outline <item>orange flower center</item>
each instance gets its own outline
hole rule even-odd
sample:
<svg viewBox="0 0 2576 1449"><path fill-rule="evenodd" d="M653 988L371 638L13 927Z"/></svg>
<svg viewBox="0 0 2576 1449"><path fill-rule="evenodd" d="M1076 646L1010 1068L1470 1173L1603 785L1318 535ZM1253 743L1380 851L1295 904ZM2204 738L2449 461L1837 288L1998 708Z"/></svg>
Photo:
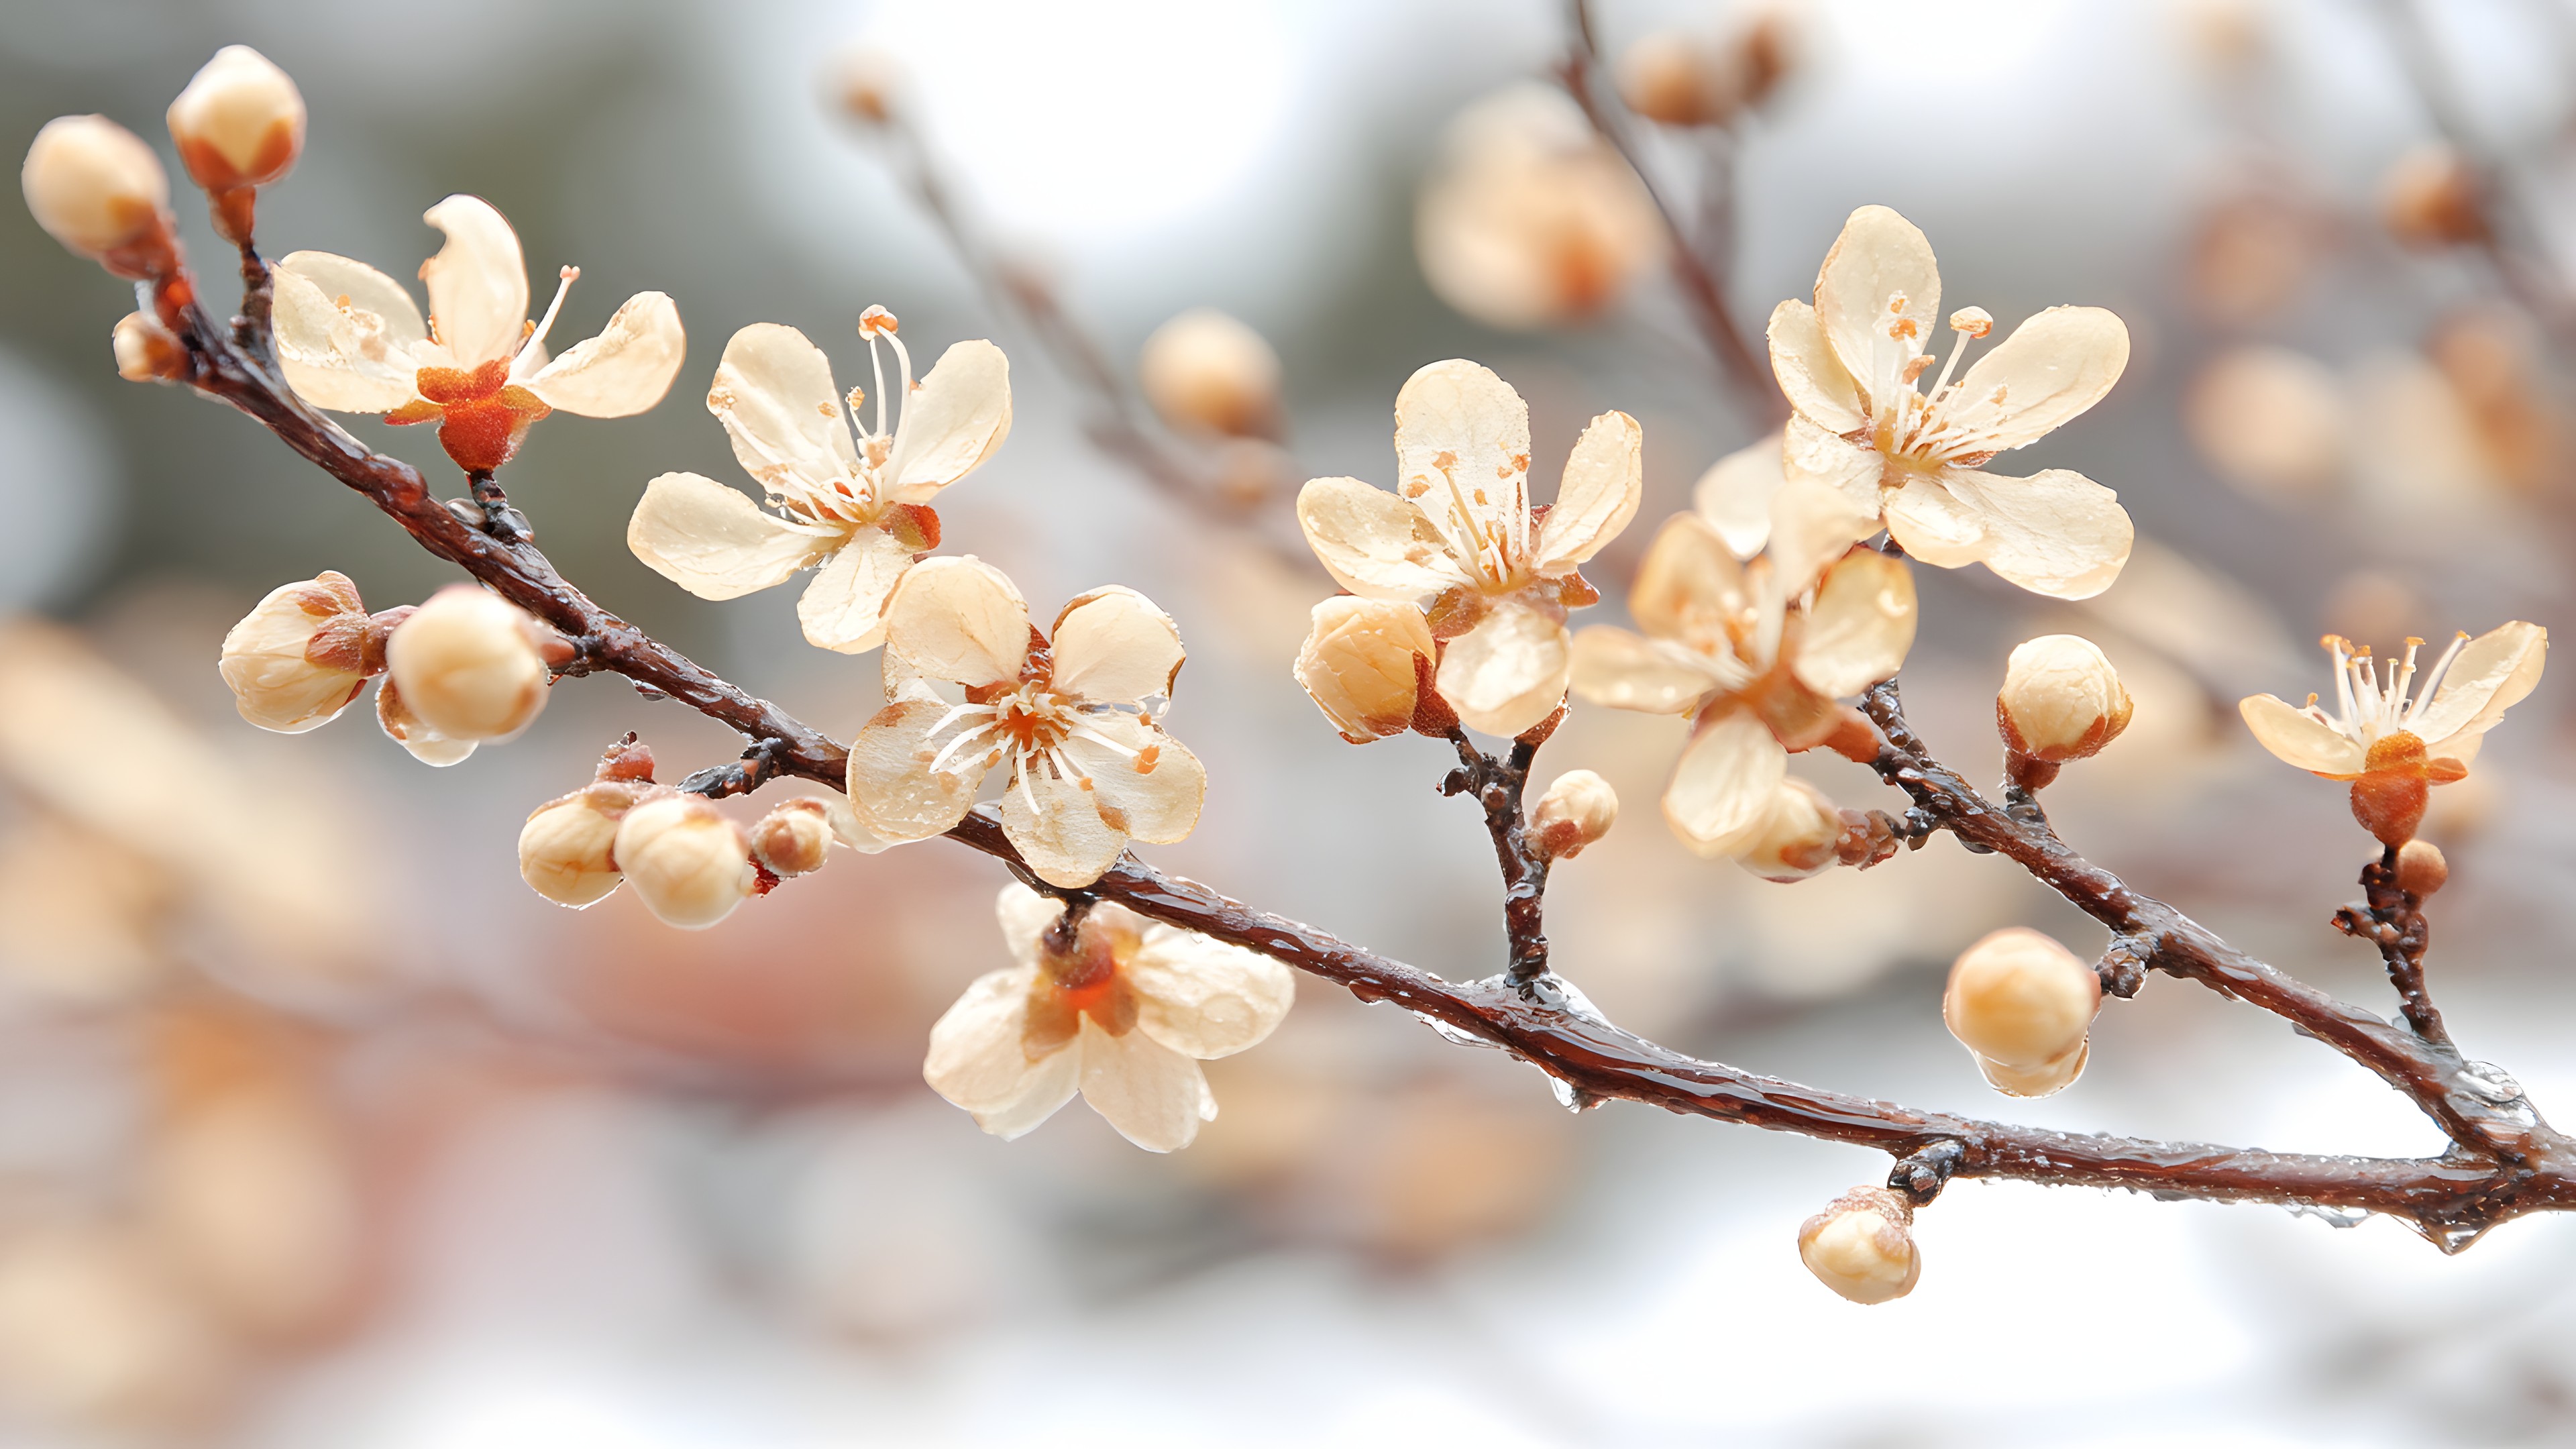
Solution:
<svg viewBox="0 0 2576 1449"><path fill-rule="evenodd" d="M424 367L417 370L415 385L421 399L390 412L385 420L398 426L438 421L440 443L454 461L469 473L489 473L509 462L532 424L552 410L532 392L508 381L510 358L496 358L472 368Z"/></svg>

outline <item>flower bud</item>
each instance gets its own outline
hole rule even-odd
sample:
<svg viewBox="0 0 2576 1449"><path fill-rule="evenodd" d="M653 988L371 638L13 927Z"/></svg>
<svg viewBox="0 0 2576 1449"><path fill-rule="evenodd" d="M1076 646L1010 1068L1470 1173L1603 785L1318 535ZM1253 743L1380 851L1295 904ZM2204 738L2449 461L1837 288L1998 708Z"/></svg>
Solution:
<svg viewBox="0 0 2576 1449"><path fill-rule="evenodd" d="M647 786L624 781L602 780L537 808L528 818L517 841L521 877L538 895L566 907L585 908L615 891L622 877L612 851L621 820L643 795Z"/></svg>
<svg viewBox="0 0 2576 1449"><path fill-rule="evenodd" d="M275 589L229 631L222 642L219 669L245 721L279 733L303 733L333 719L355 699L365 680L382 669L380 657L370 668L365 645L368 617L351 580L328 570L310 581L287 584Z"/></svg>
<svg viewBox="0 0 2576 1449"><path fill-rule="evenodd" d="M127 381L172 381L186 375L185 349L176 336L153 315L138 311L121 318L113 329L111 341L119 375Z"/></svg>
<svg viewBox="0 0 2576 1449"><path fill-rule="evenodd" d="M1614 789L1604 778L1589 769L1578 769L1561 774L1553 781L1529 813L1528 823L1540 855L1552 860L1573 858L1585 847L1605 837L1617 818L1618 802Z"/></svg>
<svg viewBox="0 0 2576 1449"><path fill-rule="evenodd" d="M2396 881L2401 890L2420 899L2433 895L2447 883L2448 871L2446 859L2442 851L2432 842L2418 838L2410 840L2397 852Z"/></svg>
<svg viewBox="0 0 2576 1449"><path fill-rule="evenodd" d="M1944 1019L1954 1036L1979 1056L2003 1067L2026 1073L2062 1067L2070 1056L2078 1058L2063 1080L2071 1081L2101 999L2099 975L2053 939L2029 928L2011 927L1990 934L1971 945L1954 962L1943 1004Z"/></svg>
<svg viewBox="0 0 2576 1449"><path fill-rule="evenodd" d="M476 741L455 739L442 734L413 712L402 696L394 678L388 677L379 686L376 703L378 721L382 731L424 764L443 768L459 763L472 754L476 747Z"/></svg>
<svg viewBox="0 0 2576 1449"><path fill-rule="evenodd" d="M1997 726L2007 748L2017 755L2052 765L2092 756L2126 729L2134 706L2115 669L2095 644L2077 635L2059 634L2036 637L2017 646L2009 657L2006 676L1996 700Z"/></svg>
<svg viewBox="0 0 2576 1449"><path fill-rule="evenodd" d="M1236 436L1265 436L1277 428L1281 365L1275 352L1261 334L1232 316L1210 307L1188 309L1163 323L1147 338L1139 361L1139 381L1145 395L1163 421L1177 430Z"/></svg>
<svg viewBox="0 0 2576 1449"><path fill-rule="evenodd" d="M100 115L61 117L47 123L33 140L22 169L22 188L32 215L59 243L128 277L154 276L176 266L167 177L150 147L133 133Z"/></svg>
<svg viewBox="0 0 2576 1449"><path fill-rule="evenodd" d="M473 741L506 737L525 727L544 706L550 674L532 637L537 625L523 610L473 585L453 585L440 591L393 631L386 659L403 698L416 715L450 740Z"/></svg>
<svg viewBox="0 0 2576 1449"><path fill-rule="evenodd" d="M2436 142L2411 148L2392 163L2381 184L2380 199L2383 224L2398 241L2410 247L2432 249L2481 241L2488 235L2481 185L2475 173L2457 151Z"/></svg>
<svg viewBox="0 0 2576 1449"><path fill-rule="evenodd" d="M1838 809L1818 788L1799 778L1782 780L1759 835L1735 857L1742 867L1767 880L1785 883L1807 878L1838 863L1838 846L1847 827Z"/></svg>
<svg viewBox="0 0 2576 1449"><path fill-rule="evenodd" d="M835 835L826 802L808 798L783 803L764 816L751 830L751 846L760 863L777 876L790 877L809 873L822 867Z"/></svg>
<svg viewBox="0 0 2576 1449"><path fill-rule="evenodd" d="M273 184L283 178L296 162L304 143L307 118L304 101L290 76L257 51L244 45L228 45L218 51L171 104L166 118L181 161L198 185L210 192Z"/></svg>
<svg viewBox="0 0 2576 1449"><path fill-rule="evenodd" d="M1802 1225L1797 1238L1801 1259L1818 1280L1847 1300L1874 1305L1907 1295L1920 1279L1920 1255L1910 1235L1912 1208L1906 1200L1887 1188L1865 1185L1852 1189Z"/></svg>
<svg viewBox="0 0 2576 1449"><path fill-rule="evenodd" d="M612 842L613 859L644 905L662 922L683 929L701 929L718 923L755 890L758 877L741 830L701 796L673 793L660 795L626 812Z"/></svg>
<svg viewBox="0 0 2576 1449"><path fill-rule="evenodd" d="M1630 46L1619 60L1617 79L1621 99L1634 112L1663 125L1694 126L1722 124L1733 112L1736 101L1710 55L1690 37L1675 31L1661 31L1645 36Z"/></svg>
<svg viewBox="0 0 2576 1449"><path fill-rule="evenodd" d="M1428 661L1437 649L1422 610L1410 604L1337 596L1313 605L1311 630L1293 667L1296 679L1347 741L1358 745L1403 732L1412 724L1418 699L1417 657Z"/></svg>
<svg viewBox="0 0 2576 1449"><path fill-rule="evenodd" d="M1988 1085L2007 1095L2032 1098L2050 1095L2073 1083L2081 1074L2089 1055L2089 1039L2080 1039L2073 1049L2035 1067L2024 1068L2007 1065L1972 1051L1972 1057Z"/></svg>

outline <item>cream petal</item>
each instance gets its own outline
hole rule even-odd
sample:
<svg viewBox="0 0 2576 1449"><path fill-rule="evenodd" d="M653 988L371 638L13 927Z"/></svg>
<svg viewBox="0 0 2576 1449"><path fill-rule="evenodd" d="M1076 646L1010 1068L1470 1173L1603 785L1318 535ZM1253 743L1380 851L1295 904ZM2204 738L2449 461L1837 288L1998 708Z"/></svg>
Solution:
<svg viewBox="0 0 2576 1449"><path fill-rule="evenodd" d="M906 699L883 707L851 740L845 785L851 807L862 825L881 838L898 842L925 839L953 828L972 808L991 750L976 747L936 772L929 767L960 728L971 728L971 722L938 728L951 709L943 700Z"/></svg>
<svg viewBox="0 0 2576 1449"><path fill-rule="evenodd" d="M886 610L887 645L915 670L928 677L976 687L1017 681L1027 652L1030 630L1026 604L1014 584L1001 572L972 555L928 559L905 572Z"/></svg>
<svg viewBox="0 0 2576 1449"><path fill-rule="evenodd" d="M273 326L280 367L289 386L310 405L337 411L387 413L415 398L418 362L398 347L365 348L358 330L375 322L374 314L353 318L337 308L334 298L306 277L281 268L274 273Z"/></svg>
<svg viewBox="0 0 2576 1449"><path fill-rule="evenodd" d="M1052 631L1053 687L1060 693L1104 703L1134 703L1151 696L1168 696L1185 654L1174 621L1141 593L1122 586L1105 586L1075 598L1059 613Z"/></svg>
<svg viewBox="0 0 2576 1449"><path fill-rule="evenodd" d="M1214 1116L1213 1100L1198 1062L1157 1042L1138 1029L1113 1038L1085 1016L1078 1044L1082 1060L1081 1089L1086 1101L1126 1139L1147 1151L1168 1152L1190 1145L1201 1121Z"/></svg>
<svg viewBox="0 0 2576 1449"><path fill-rule="evenodd" d="M385 339L405 348L428 339L427 326L415 301L403 286L384 273L362 262L325 252L308 250L291 253L273 264L276 271L295 274L317 287L326 301L334 302L345 296L353 308L374 315L382 324Z"/></svg>
<svg viewBox="0 0 2576 1449"><path fill-rule="evenodd" d="M2267 693L2241 699L2239 712L2258 742L2277 757L2294 766L2329 778L2346 779L2357 777L2365 762L2365 751L2359 743L2301 709Z"/></svg>
<svg viewBox="0 0 2576 1449"><path fill-rule="evenodd" d="M1294 1000L1294 973L1275 960L1252 951L1157 922L1145 928L1141 944L1124 968L1137 996L1139 1030L1162 1045L1192 1058L1214 1059L1240 1052L1263 1041L1286 1016Z"/></svg>
<svg viewBox="0 0 2576 1449"><path fill-rule="evenodd" d="M1514 737L1538 724L1556 709L1566 690L1571 667L1569 634L1563 622L1513 600L1495 605L1467 634L1448 641L1436 675L1436 687L1466 725L1489 734Z"/></svg>
<svg viewBox="0 0 2576 1449"><path fill-rule="evenodd" d="M1816 310L1807 303L1791 299L1777 304L1768 326L1769 355L1776 379L1796 415L1832 434L1845 434L1863 429L1868 421L1858 388L1829 343Z"/></svg>
<svg viewBox="0 0 2576 1449"><path fill-rule="evenodd" d="M1795 415L1783 432L1780 463L1783 478L1790 481L1809 479L1825 483L1843 495L1856 510L1874 514L1880 511L1886 460L1876 449L1829 432Z"/></svg>
<svg viewBox="0 0 2576 1449"><path fill-rule="evenodd" d="M1619 534L1635 516L1642 497L1642 430L1634 419L1615 410L1594 418L1577 442L1568 459L1554 503L1541 524L1536 545L1537 571L1543 576L1555 577L1586 561Z"/></svg>
<svg viewBox="0 0 2576 1449"><path fill-rule="evenodd" d="M2087 599L2110 587L2133 550L2134 528L2114 491L2069 470L2048 470L2019 479L1966 470L1948 469L1941 474L1941 484L1982 514L1985 533L1983 560L1994 573L2030 591L2065 600Z"/></svg>
<svg viewBox="0 0 2576 1449"><path fill-rule="evenodd" d="M1698 730L1677 763L1662 803L1669 827L1694 853L1713 858L1727 855L1756 838L1767 820L1777 788L1786 776L1786 752L1767 726L1749 710L1730 709Z"/></svg>
<svg viewBox="0 0 2576 1449"><path fill-rule="evenodd" d="M1528 411L1522 397L1492 371L1469 360L1451 359L1419 368L1400 390L1395 409L1398 492L1415 501L1462 557L1475 557L1478 538L1506 537L1515 549L1525 546L1530 454Z"/></svg>
<svg viewBox="0 0 2576 1449"><path fill-rule="evenodd" d="M809 584L800 599L797 612L805 639L815 647L845 653L861 653L878 648L885 639L884 616L890 597L914 562L910 549L881 528L860 526Z"/></svg>
<svg viewBox="0 0 2576 1449"><path fill-rule="evenodd" d="M1726 620L1747 604L1744 570L1722 536L1705 520L1693 514L1677 514L1668 520L1650 544L1631 591L1630 613L1649 637L1689 644L1705 652L1723 647Z"/></svg>
<svg viewBox="0 0 2576 1449"><path fill-rule="evenodd" d="M1955 568L1979 561L1986 553L1987 523L1984 512L1925 475L1908 473L1901 488L1885 500L1883 520L1892 539L1911 556L1934 567Z"/></svg>
<svg viewBox="0 0 2576 1449"><path fill-rule="evenodd" d="M727 343L707 398L708 409L724 425L739 463L772 494L793 493L799 487L824 488L859 476L859 459L826 356L795 328L765 323L743 327Z"/></svg>
<svg viewBox="0 0 2576 1449"><path fill-rule="evenodd" d="M1098 814L1112 831L1147 843L1167 844L1188 838L1202 810L1206 786L1205 768L1193 753L1155 725L1121 711L1086 711L1085 728L1116 741L1117 749L1077 734L1067 739L1061 748L1088 782Z"/></svg>
<svg viewBox="0 0 2576 1449"><path fill-rule="evenodd" d="M1844 495L1817 480L1803 479L1786 484L1772 499L1770 537L1767 549L1773 583L1785 600L1802 595L1833 561L1844 556L1850 545L1878 531L1877 513L1857 513Z"/></svg>
<svg viewBox="0 0 2576 1449"><path fill-rule="evenodd" d="M1669 714L1687 713L1723 683L1741 683L1741 669L1732 671L1728 680L1721 680L1703 656L1611 626L1595 625L1576 632L1572 641L1570 684L1575 695L1588 703L1643 712Z"/></svg>
<svg viewBox="0 0 2576 1449"><path fill-rule="evenodd" d="M1007 437L1012 416L1007 358L990 341L970 340L951 345L903 403L891 451L882 471L895 501L921 504L986 461Z"/></svg>
<svg viewBox="0 0 2576 1449"><path fill-rule="evenodd" d="M423 219L446 234L446 245L421 268L439 338L461 366L468 368L513 354L521 342L529 302L526 267L516 234L497 210L478 197L454 194L429 210Z"/></svg>
<svg viewBox="0 0 2576 1449"><path fill-rule="evenodd" d="M990 1112L1024 1099L1044 1060L1030 1061L1024 1047L1029 996L1037 974L1033 965L990 972L976 979L931 1028L923 1074L925 1081L951 1103L972 1112Z"/></svg>
<svg viewBox="0 0 2576 1449"><path fill-rule="evenodd" d="M996 901L996 916L1005 944L1016 962L1032 971L1038 968L1041 937L1048 926L1064 913L1065 905L1061 899L1034 891L1016 880L1002 886Z"/></svg>
<svg viewBox="0 0 2576 1449"><path fill-rule="evenodd" d="M1047 1055L1018 1100L992 1111L975 1113L975 1120L980 1129L1005 1141L1017 1140L1043 1123L1074 1098L1080 1084L1081 1052L1070 1047Z"/></svg>
<svg viewBox="0 0 2576 1449"><path fill-rule="evenodd" d="M1908 362L1923 351L1940 325L1940 281L1934 254L1921 230L1888 207L1872 205L1852 211L1820 269L1814 304L1831 349L1874 411L1886 411L1897 392L1913 386L1900 380Z"/></svg>
<svg viewBox="0 0 2576 1449"><path fill-rule="evenodd" d="M1043 761L1031 760L1026 771L1015 771L1001 798L1003 832L1033 872L1051 884L1071 888L1089 886L1113 865L1125 848L1127 836L1104 821L1094 790L1084 790L1078 780L1065 778Z"/></svg>
<svg viewBox="0 0 2576 1449"><path fill-rule="evenodd" d="M1901 560L1865 551L1849 554L1828 571L1807 616L1806 625L1792 669L1799 681L1818 694L1836 698L1851 696L1899 671L1914 639L1917 623L1916 595L1910 572Z"/></svg>
<svg viewBox="0 0 2576 1449"><path fill-rule="evenodd" d="M627 417L648 410L663 399L685 356L685 335L674 302L663 292L638 293L622 305L599 334L582 342L537 370L525 385L553 409L594 418Z"/></svg>
<svg viewBox="0 0 2576 1449"><path fill-rule="evenodd" d="M1422 511L1393 494L1351 477L1310 479L1300 491L1296 512L1306 540L1328 573L1344 588L1362 597L1402 602L1426 599L1468 578L1450 554L1449 545Z"/></svg>
<svg viewBox="0 0 2576 1449"><path fill-rule="evenodd" d="M1963 456L2025 446L2092 407L2117 382L2129 358L2130 340L2125 324L2114 313L2098 307L2058 306L2029 318L1999 345L1975 362L1956 384L1953 400L1939 410L1943 426L1937 445L1943 456Z"/></svg>
<svg viewBox="0 0 2576 1449"><path fill-rule="evenodd" d="M650 481L630 520L626 541L636 557L661 575L703 599L720 602L772 587L843 547L846 532L793 523L766 512L744 493L692 473L667 473Z"/></svg>
<svg viewBox="0 0 2576 1449"><path fill-rule="evenodd" d="M2459 757L2456 749L2438 748L2453 743L2456 736L2475 736L2494 726L2506 709L2526 698L2541 678L2547 643L2545 628L2516 620L2496 628L2468 643L2451 663L2430 702L2420 707L2407 726L2423 740L2432 754Z"/></svg>
<svg viewBox="0 0 2576 1449"><path fill-rule="evenodd" d="M1694 488L1694 509L1717 533L1737 558L1749 558L1762 551L1770 533L1769 503L1784 482L1783 435L1776 431L1764 439L1721 458L1704 473Z"/></svg>

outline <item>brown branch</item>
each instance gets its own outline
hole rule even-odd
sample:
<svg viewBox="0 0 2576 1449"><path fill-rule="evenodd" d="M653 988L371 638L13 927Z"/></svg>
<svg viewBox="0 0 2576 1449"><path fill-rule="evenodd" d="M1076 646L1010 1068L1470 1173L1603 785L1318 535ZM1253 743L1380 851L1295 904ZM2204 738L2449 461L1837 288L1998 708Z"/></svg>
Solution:
<svg viewBox="0 0 2576 1449"><path fill-rule="evenodd" d="M2429 945L2429 926L2422 912L2422 901L2400 887L2397 849L2385 848L2380 859L2365 864L2360 877L2366 896L2365 904L2338 909L2332 923L2346 934L2372 943L2380 951L2393 988L2399 993L2403 1016L2419 1037L2448 1046L2448 1033L2425 983L2423 957Z"/></svg>
<svg viewBox="0 0 2576 1449"><path fill-rule="evenodd" d="M1904 716L1897 687L1889 681L1869 691L1865 708L1889 741L1875 765L1880 775L1912 796L1917 806L1969 845L2004 855L2113 931L2128 951L2143 953L2147 966L2187 978L2282 1017L2301 1033L2331 1045L2416 1103L2464 1152L2491 1155L2506 1163L2544 1164L2554 1173L2576 1168L2576 1146L2543 1124L2518 1092L2501 1101L2465 1068L2461 1053L2446 1039L2420 1036L2334 998L2234 948L2175 908L2132 888L2067 847L2042 820L1992 804L1955 772L1933 759Z"/></svg>
<svg viewBox="0 0 2576 1449"><path fill-rule="evenodd" d="M1730 384L1768 428L1787 422L1786 398L1773 386L1767 361L1755 354L1736 322L1721 279L1690 228L1646 164L1634 130L1635 119L1606 84L1588 0L1568 0L1569 49L1560 66L1560 80L1596 131L1618 151L1645 188L1667 233L1670 268L1703 338ZM1731 205L1712 206L1703 198L1703 225L1713 228L1731 213ZM1733 188L1733 168L1728 165L1710 183ZM1704 239L1713 247L1725 239L1711 235Z"/></svg>
<svg viewBox="0 0 2576 1449"><path fill-rule="evenodd" d="M1550 862L1528 836L1524 801L1525 787L1536 752L1561 717L1561 713L1515 740L1507 757L1490 756L1471 742L1462 727L1452 726L1447 734L1462 764L1441 785L1443 795L1471 795L1482 808L1504 885L1504 912L1509 960L1507 980L1525 989L1548 972L1548 944L1543 928L1543 906Z"/></svg>
<svg viewBox="0 0 2576 1449"><path fill-rule="evenodd" d="M1552 975L1455 984L1125 857L1082 894L1117 901L1149 917L1256 951L1344 987L1364 1001L1395 1003L1456 1037L1491 1044L1543 1070L1576 1106L1614 1097L1701 1116L1879 1149L1898 1158L1890 1183L1923 1202L1955 1175L2137 1190L2159 1195L2389 1213L2453 1252L2494 1224L2529 1211L2576 1208L2576 1177L2561 1139L2535 1124L2520 1151L2454 1149L2439 1158L2373 1160L2061 1133L1910 1109L1811 1088L1673 1052L1608 1024ZM264 361L265 347L242 345L206 320L186 275L171 275L144 296L188 348L187 384L254 417L291 448L375 504L428 549L566 633L583 668L616 673L731 727L751 741L742 762L690 778L710 794L739 793L779 774L840 786L847 752L838 743L716 676L602 609L563 579L525 537L505 541L466 520L484 515L464 499L441 503L411 466L370 450L293 395ZM2431 1049L2362 1014L2313 1007L2313 992L2230 950L2169 908L2136 896L2032 827L2011 821L1919 751L1889 692L1871 701L1895 743L1880 765L1947 828L2022 860L2099 915L2108 912L2156 943L2155 963L2280 1010L2371 1064L2415 1066ZM948 836L1030 879L989 805L972 811ZM1513 765L1525 773L1534 744L1514 750Z"/></svg>

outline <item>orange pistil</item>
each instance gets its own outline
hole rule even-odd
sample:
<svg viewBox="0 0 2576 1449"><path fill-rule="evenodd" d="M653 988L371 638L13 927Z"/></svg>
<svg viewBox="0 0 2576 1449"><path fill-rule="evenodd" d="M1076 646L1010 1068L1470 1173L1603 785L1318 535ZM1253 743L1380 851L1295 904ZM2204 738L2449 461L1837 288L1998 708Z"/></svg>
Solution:
<svg viewBox="0 0 2576 1449"><path fill-rule="evenodd" d="M530 390L508 382L510 359L496 358L473 368L420 367L415 384L422 398L386 414L386 421L400 426L439 421L439 441L453 460L469 473L491 473L509 461L534 422L548 415L551 409Z"/></svg>
<svg viewBox="0 0 2576 1449"><path fill-rule="evenodd" d="M1078 926L1070 950L1056 950L1046 943L1060 932L1052 927L1040 943L1041 969L1030 990L1022 1048L1032 1061L1059 1049L1079 1033L1081 1016L1088 1015L1101 1030L1112 1037L1123 1036L1135 1026L1138 1007L1134 992L1122 973L1123 958L1140 943L1133 933L1109 927L1089 917Z"/></svg>
<svg viewBox="0 0 2576 1449"><path fill-rule="evenodd" d="M2454 782L2467 774L2466 764L2451 758L2429 758L2423 742L2411 732L2399 731L2380 738L2369 747L2364 772L2353 780L2350 798L2354 818L2384 844L2396 848L2411 840L2427 808L2430 784Z"/></svg>

